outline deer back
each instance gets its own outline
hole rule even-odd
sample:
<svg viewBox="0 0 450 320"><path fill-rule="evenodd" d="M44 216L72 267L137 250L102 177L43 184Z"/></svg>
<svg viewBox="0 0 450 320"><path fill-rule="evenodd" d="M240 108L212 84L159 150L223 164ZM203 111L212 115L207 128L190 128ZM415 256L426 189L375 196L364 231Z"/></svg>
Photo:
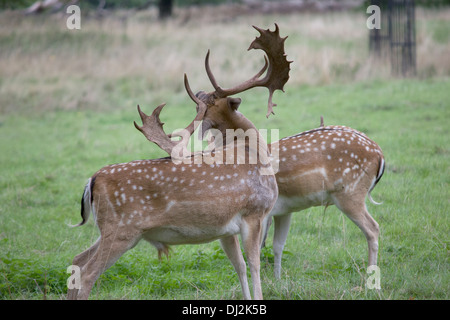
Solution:
<svg viewBox="0 0 450 320"><path fill-rule="evenodd" d="M279 158L272 161L279 161L279 170L276 176L279 189L280 198L296 198L301 202L293 204L298 209L306 208L315 205L321 205L334 204L330 195L341 192L353 193L357 192L367 194L381 176L384 168L384 160L381 148L364 134L351 128L342 126L326 126L300 133L283 139L273 144L270 148L278 148Z"/></svg>

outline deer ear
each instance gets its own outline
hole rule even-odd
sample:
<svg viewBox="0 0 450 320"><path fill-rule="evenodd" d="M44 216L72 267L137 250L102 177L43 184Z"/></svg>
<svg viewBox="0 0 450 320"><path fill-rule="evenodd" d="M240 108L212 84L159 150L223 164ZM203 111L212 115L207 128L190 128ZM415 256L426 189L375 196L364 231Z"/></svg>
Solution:
<svg viewBox="0 0 450 320"><path fill-rule="evenodd" d="M239 98L232 98L228 97L227 100L229 106L232 110L236 111L240 105L241 103L241 99Z"/></svg>

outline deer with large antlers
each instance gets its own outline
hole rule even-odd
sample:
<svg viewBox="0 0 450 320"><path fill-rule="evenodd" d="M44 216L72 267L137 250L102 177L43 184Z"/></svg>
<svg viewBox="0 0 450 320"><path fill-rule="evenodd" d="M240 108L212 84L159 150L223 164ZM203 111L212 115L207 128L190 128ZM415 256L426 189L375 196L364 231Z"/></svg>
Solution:
<svg viewBox="0 0 450 320"><path fill-rule="evenodd" d="M377 264L379 226L367 210L365 203L366 196L374 203L370 193L381 178L384 172L385 164L384 158L381 148L364 134L352 128L340 126L323 126L323 118L320 127L312 130L287 137L273 143L269 147L271 153L279 156L272 158L274 168L279 168L276 175L279 192L279 197L269 217L274 217L275 226L273 243L274 253L274 274L279 279L281 272L281 259L289 228L292 212L297 212L313 206L329 206L334 204L360 228L366 237L368 244L369 257L368 262L369 266ZM267 59L265 66L253 79L234 88L224 90L219 87L209 67L207 55L206 64L206 69L217 94L231 95L243 89L252 87L267 68ZM277 65L278 70L289 68L289 61L280 58L277 62L270 60L270 66ZM279 72L275 73L282 84L286 82L286 73ZM267 116L273 112L272 89L269 96L269 108ZM202 129L204 135L209 127L203 124ZM267 76L257 81L262 84L267 80ZM265 230L263 244L267 236L268 226ZM282 43L287 38L280 38L276 41ZM274 88L282 90L282 85ZM259 45L252 44L251 48ZM272 219L268 219L269 226Z"/></svg>
<svg viewBox="0 0 450 320"><path fill-rule="evenodd" d="M246 267L237 238L240 233L252 278L254 299L262 299L260 276L260 244L266 219L277 199L278 189L271 166L267 145L252 123L237 110L241 101L228 96L258 86L268 87L269 93L268 115L272 110L272 92L281 88L288 79L289 65L285 58L283 40L279 36L277 27L275 32L256 28L261 34L249 47L262 49L267 53L268 59L263 69L254 77L244 83L229 90L223 90L217 84L209 68L208 53L206 60L207 72L216 90L212 93L199 95L201 99L193 94L185 77L185 89L197 105L197 116L186 129L172 135L165 135L159 115L164 105L158 106L150 117L138 109L143 125L135 125L147 138L169 153L172 157L149 160L141 160L107 166L96 172L88 181L81 200L82 225L87 221L89 214L93 214L101 235L94 245L74 258L73 265L80 267L81 286L68 287L68 299L87 299L97 278L128 250L132 248L143 238L156 247L159 255L168 253L169 245L204 243L219 239L224 250L238 274L245 300L251 298L247 280ZM204 128L215 128L224 134L223 149L186 155L187 140L202 119ZM203 157L222 153L226 158L237 152L235 141L241 137L227 138L227 129L239 129L243 132L254 131L257 136L257 147L250 145L245 138L241 141L246 152L231 163L206 163ZM253 156L256 160L253 164L245 161ZM172 136L182 137L179 141L170 140ZM267 70L266 77L259 78Z"/></svg>
<svg viewBox="0 0 450 320"><path fill-rule="evenodd" d="M385 161L381 148L364 134L352 128L341 126L323 126L323 118L320 127L285 138L272 144L270 148L272 152L276 151L279 157L272 160L279 162L276 176L279 192L279 196L275 205L270 214L274 219L273 249L274 253L274 272L276 277L280 279L282 254L287 238L292 214L313 206L326 206L335 205L361 229L367 239L369 256L368 262L369 266L377 264L379 225L372 217L368 211L365 202L367 196L372 203L378 204L372 198L370 193L381 178L385 167ZM264 239L267 235L267 227ZM271 218L268 222L270 226Z"/></svg>

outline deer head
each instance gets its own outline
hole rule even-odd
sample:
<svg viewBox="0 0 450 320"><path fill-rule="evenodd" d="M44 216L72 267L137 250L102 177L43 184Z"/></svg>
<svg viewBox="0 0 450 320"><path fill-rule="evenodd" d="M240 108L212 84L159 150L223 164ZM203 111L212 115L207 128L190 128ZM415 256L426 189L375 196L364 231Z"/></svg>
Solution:
<svg viewBox="0 0 450 320"><path fill-rule="evenodd" d="M250 121L237 111L242 99L230 97L236 94L257 87L266 87L269 91L267 118L273 111L274 104L272 98L275 90L283 90L284 84L288 81L291 61L287 61L284 49L284 43L287 37L281 38L279 34L279 28L275 23L275 31L266 30L253 26L261 34L250 45L248 49L260 49L266 52L265 63L261 70L248 80L232 88L224 89L219 86L211 70L209 63L210 50L205 57L205 69L215 91L208 93L201 91L196 95L191 91L186 74L184 78L185 87L189 96L197 104L197 115L188 127L170 135L164 133L159 115L164 105L158 106L150 117L146 115L137 107L143 123L142 128L135 123L136 128L144 134L148 140L153 142L176 159L190 155L186 148L190 137L203 119L200 133L202 137L207 130L214 128L222 132L224 138L226 129L233 129L253 127ZM172 141L171 137L180 137L180 141ZM265 77L261 76L266 72Z"/></svg>

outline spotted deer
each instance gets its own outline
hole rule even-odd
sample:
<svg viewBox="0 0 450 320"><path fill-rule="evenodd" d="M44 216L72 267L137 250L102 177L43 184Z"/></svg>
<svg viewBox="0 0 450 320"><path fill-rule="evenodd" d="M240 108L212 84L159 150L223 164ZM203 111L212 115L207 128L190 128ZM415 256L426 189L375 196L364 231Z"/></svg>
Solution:
<svg viewBox="0 0 450 320"><path fill-rule="evenodd" d="M281 274L281 261L283 249L287 238L292 214L313 206L329 206L334 204L362 230L368 242L369 266L377 264L379 225L368 212L365 202L367 195L371 202L378 204L372 198L370 193L381 178L385 167L385 161L381 148L364 134L354 129L343 126L324 126L322 117L321 127L281 139L269 146L272 152L277 149L279 157L272 161L279 161L278 170L276 177L279 193L277 201L270 214L274 221L273 249L274 253L274 274L279 279ZM268 219L269 226L272 219ZM267 227L264 239L267 235Z"/></svg>
<svg viewBox="0 0 450 320"><path fill-rule="evenodd" d="M209 51L205 61L207 72L216 90L199 98L192 93L185 75L185 89L197 106L197 116L186 129L172 135L165 135L159 116L164 105L159 105L149 117L138 107L143 125L135 127L149 140L171 155L166 158L134 161L106 166L95 173L88 181L81 200L81 221L78 226L85 224L91 212L101 235L91 247L74 258L73 265L80 267L81 288L68 289L68 299L87 299L97 278L126 252L143 239L155 246L159 255L168 253L169 245L204 243L219 239L224 250L238 274L244 298L251 299L247 278L246 264L241 252L238 238L240 234L249 266L253 285L253 298L262 299L260 275L260 244L266 219L278 196L278 190L265 140L258 134L258 145L264 148L253 148L244 141L246 153L233 163L205 163L204 158L212 154L236 152L237 145L224 139L223 149L185 155L187 142L201 120L211 128L221 130L226 138L226 129L252 130L258 132L252 122L237 110L242 100L229 96L257 86L267 87L269 91L268 114L273 110L272 94L274 90L282 89L289 76L289 63L285 62L283 40L279 40L278 26L276 32L255 28L262 34L252 42L250 48L261 49L266 52L265 65L257 75L242 84L228 90L218 86L210 70L208 61ZM256 152L256 163L247 163L251 152ZM180 141L173 141L171 137L181 137ZM266 76L261 77L267 69Z"/></svg>

